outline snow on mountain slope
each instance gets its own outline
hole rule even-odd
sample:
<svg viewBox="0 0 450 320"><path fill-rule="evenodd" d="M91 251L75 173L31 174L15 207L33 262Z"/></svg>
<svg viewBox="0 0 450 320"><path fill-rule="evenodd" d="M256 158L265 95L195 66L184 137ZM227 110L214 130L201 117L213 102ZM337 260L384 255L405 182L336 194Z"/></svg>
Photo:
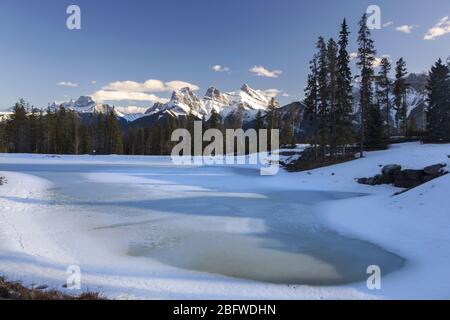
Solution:
<svg viewBox="0 0 450 320"><path fill-rule="evenodd" d="M125 107L118 107L112 106L108 104L101 104L94 101L92 97L88 96L82 96L75 100L70 100L62 103L54 102L49 106L50 110L55 111L61 107L65 109L74 111L78 113L106 113L110 111L114 111L117 116L124 119L129 122L137 120L145 115L146 108L142 107L131 106Z"/></svg>
<svg viewBox="0 0 450 320"><path fill-rule="evenodd" d="M115 107L114 109L116 113L118 116L123 118L129 122L135 121L136 120L144 116L147 109L148 108L142 107L133 106L130 106L126 107Z"/></svg>
<svg viewBox="0 0 450 320"><path fill-rule="evenodd" d="M13 112L7 111L1 111L0 114L0 122L6 121L12 113Z"/></svg>
<svg viewBox="0 0 450 320"><path fill-rule="evenodd" d="M186 115L191 114L201 119L208 120L214 110L224 118L235 112L240 112L244 121L248 121L253 120L259 110L265 111L269 104L271 98L265 95L261 91L253 89L245 83L240 90L233 92L222 92L214 87L210 87L207 91L204 97L200 100L190 88L184 88L180 90L174 91L171 100L165 104L157 103L147 110L146 114L153 114L158 112L170 110L173 115Z"/></svg>
<svg viewBox="0 0 450 320"><path fill-rule="evenodd" d="M408 86L406 94L407 112L408 120L410 124L414 123L418 129L424 129L426 124L425 117L425 109L427 105L427 92L426 88L427 82L427 74L420 74L410 73L406 79ZM353 85L353 103L354 121L355 125L359 125L359 108L360 110L359 101L359 84L355 82ZM396 125L396 121L395 98L393 92L393 87L390 90L390 123L395 129ZM385 117L385 108L383 108L382 113L383 117Z"/></svg>
<svg viewBox="0 0 450 320"><path fill-rule="evenodd" d="M229 107L230 105L229 95L225 93L220 92L219 90L214 87L210 87L207 91L202 101L203 102L205 111L209 114L213 113L213 109L216 113L221 113L223 109Z"/></svg>
<svg viewBox="0 0 450 320"><path fill-rule="evenodd" d="M113 109L113 107L107 104L99 104L94 101L91 97L87 96L82 96L75 100L72 99L66 102L60 103L55 102L49 106L50 110L54 111L61 107L68 110L72 110L78 113L92 113L96 112L105 113Z"/></svg>

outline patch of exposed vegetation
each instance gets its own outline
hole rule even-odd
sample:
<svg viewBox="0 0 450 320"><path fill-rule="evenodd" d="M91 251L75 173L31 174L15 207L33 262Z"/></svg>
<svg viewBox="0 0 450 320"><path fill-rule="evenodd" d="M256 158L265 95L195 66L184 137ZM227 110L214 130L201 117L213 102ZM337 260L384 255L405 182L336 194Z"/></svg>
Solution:
<svg viewBox="0 0 450 320"><path fill-rule="evenodd" d="M24 286L19 282L10 282L6 281L3 277L0 277L0 299L15 300L105 300L99 293L93 292L87 292L80 295L74 296L63 293L57 290L49 290L47 286L42 286L30 289Z"/></svg>
<svg viewBox="0 0 450 320"><path fill-rule="evenodd" d="M339 150L332 153L328 150L324 148L320 148L309 147L299 154L292 157L292 158L280 163L287 171L292 172L306 171L333 165L350 161L357 159L357 153L359 150L355 147L340 148Z"/></svg>

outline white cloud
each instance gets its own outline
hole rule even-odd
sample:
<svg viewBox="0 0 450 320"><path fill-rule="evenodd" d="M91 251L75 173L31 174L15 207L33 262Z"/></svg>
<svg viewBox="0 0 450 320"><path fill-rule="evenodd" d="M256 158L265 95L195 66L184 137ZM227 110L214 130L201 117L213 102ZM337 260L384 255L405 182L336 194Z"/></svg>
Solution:
<svg viewBox="0 0 450 320"><path fill-rule="evenodd" d="M375 57L375 59L372 65L374 67L379 67L381 64L382 58L388 58L390 60L391 55L386 54L379 57Z"/></svg>
<svg viewBox="0 0 450 320"><path fill-rule="evenodd" d="M385 28L390 26L394 24L394 22L393 21L389 21L385 23L381 26L383 26Z"/></svg>
<svg viewBox="0 0 450 320"><path fill-rule="evenodd" d="M123 113L129 114L130 113L145 113L148 108L148 107L130 106L115 106L116 111Z"/></svg>
<svg viewBox="0 0 450 320"><path fill-rule="evenodd" d="M97 81L96 80L92 80L91 83L92 84L97 84Z"/></svg>
<svg viewBox="0 0 450 320"><path fill-rule="evenodd" d="M390 58L390 55L386 54L385 54L380 57L375 57L374 61L372 65L373 67L377 67L380 66L383 57L384 58ZM349 54L350 56L350 60L353 60L357 58L359 53L353 52Z"/></svg>
<svg viewBox="0 0 450 320"><path fill-rule="evenodd" d="M168 100L164 99L154 94L154 93L165 92L169 92L187 87L194 91L200 90L198 86L184 81L177 80L165 82L159 80L151 79L142 83L128 80L126 81L118 81L110 83L102 88L102 89L92 94L93 99L99 102L112 101L121 101L125 100L134 101L165 102Z"/></svg>
<svg viewBox="0 0 450 320"><path fill-rule="evenodd" d="M221 65L216 65L209 67L215 72L229 72L230 70L229 68Z"/></svg>
<svg viewBox="0 0 450 320"><path fill-rule="evenodd" d="M275 97L279 95L281 92L282 94L282 90L276 89L268 89L266 90L262 90L261 92L265 95L269 97Z"/></svg>
<svg viewBox="0 0 450 320"><path fill-rule="evenodd" d="M147 92L151 93L162 92L168 92L181 89L182 88L188 87L192 90L195 91L199 90L199 87L190 83L183 81L176 80L165 83L159 80L151 79L141 83L134 81L119 81L113 82L108 85L103 89L107 90L111 90L131 92Z"/></svg>
<svg viewBox="0 0 450 320"><path fill-rule="evenodd" d="M274 78L278 78L283 72L280 70L276 70L270 71L265 68L262 66L255 66L248 70L251 72L255 74L256 76Z"/></svg>
<svg viewBox="0 0 450 320"><path fill-rule="evenodd" d="M433 27L428 30L424 37L424 40L435 40L435 39L448 33L450 33L450 23L449 16L445 16Z"/></svg>
<svg viewBox="0 0 450 320"><path fill-rule="evenodd" d="M92 94L92 98L96 101L101 103L107 101L122 101L124 100L135 101L162 102L168 101L167 99L163 99L153 94L141 92L136 92L116 91L100 90Z"/></svg>
<svg viewBox="0 0 450 320"><path fill-rule="evenodd" d="M188 87L189 88L193 91L196 91L200 89L198 86L187 82L177 80L175 81L166 82L165 84L168 90L165 91L181 90L180 89Z"/></svg>
<svg viewBox="0 0 450 320"><path fill-rule="evenodd" d="M78 84L76 83L63 81L56 84L59 86L68 87L78 87Z"/></svg>
<svg viewBox="0 0 450 320"><path fill-rule="evenodd" d="M396 30L403 33L410 34L412 32L413 28L418 27L415 25L403 25L398 27L397 26Z"/></svg>

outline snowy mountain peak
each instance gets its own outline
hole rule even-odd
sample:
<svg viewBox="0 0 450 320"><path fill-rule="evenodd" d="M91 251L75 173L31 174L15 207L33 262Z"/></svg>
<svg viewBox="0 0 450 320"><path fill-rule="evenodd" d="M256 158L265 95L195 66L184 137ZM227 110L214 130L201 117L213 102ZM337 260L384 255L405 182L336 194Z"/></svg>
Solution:
<svg viewBox="0 0 450 320"><path fill-rule="evenodd" d="M92 97L88 96L80 96L73 104L74 107L79 108L84 108L91 107L96 104Z"/></svg>
<svg viewBox="0 0 450 320"><path fill-rule="evenodd" d="M175 90L172 95L171 102L179 103L183 103L188 105L192 103L196 103L200 101L193 91L188 87L186 87L179 90Z"/></svg>
<svg viewBox="0 0 450 320"><path fill-rule="evenodd" d="M216 88L212 86L208 88L205 94L205 98L212 98L216 97L220 95L220 91Z"/></svg>
<svg viewBox="0 0 450 320"><path fill-rule="evenodd" d="M204 101L211 100L218 102L220 104L225 105L229 105L229 100L227 94L225 94L221 92L216 88L214 87L209 87L203 99Z"/></svg>
<svg viewBox="0 0 450 320"><path fill-rule="evenodd" d="M115 108L108 104L96 103L92 97L88 96L81 96L76 100L72 100L60 103L52 103L51 109L56 110L60 107L80 113L105 113L109 111L114 111L117 116L125 119L128 121L132 121L144 116L152 115L158 113L167 113L174 117L192 115L204 120L208 120L213 112L220 114L224 119L237 112L244 122L252 120L259 110L265 111L269 105L270 99L261 91L253 89L249 85L245 84L240 89L234 92L222 92L215 87L208 88L203 98L199 99L191 88L187 87L176 90L172 93L171 99L166 103L157 102L151 107L146 110L138 107L119 107Z"/></svg>
<svg viewBox="0 0 450 320"><path fill-rule="evenodd" d="M152 114L158 112L164 108L165 104L160 102L155 102L153 106L146 110L145 114L147 115Z"/></svg>
<svg viewBox="0 0 450 320"><path fill-rule="evenodd" d="M166 104L162 109L175 109L175 111L179 113L192 114L201 118L205 115L203 108L203 104L195 94L190 88L186 87L179 90L174 91L171 99L168 104Z"/></svg>
<svg viewBox="0 0 450 320"><path fill-rule="evenodd" d="M242 91L249 93L252 91L254 91L248 84L244 83L241 88Z"/></svg>
<svg viewBox="0 0 450 320"><path fill-rule="evenodd" d="M266 108L270 101L270 97L267 96L260 91L256 90L255 90L245 83L241 88L241 95L244 101L245 102L249 104L253 109L254 107L254 103L255 101L258 105L263 104ZM260 106L258 106L257 109L260 109ZM248 98L250 98L250 102L249 100Z"/></svg>

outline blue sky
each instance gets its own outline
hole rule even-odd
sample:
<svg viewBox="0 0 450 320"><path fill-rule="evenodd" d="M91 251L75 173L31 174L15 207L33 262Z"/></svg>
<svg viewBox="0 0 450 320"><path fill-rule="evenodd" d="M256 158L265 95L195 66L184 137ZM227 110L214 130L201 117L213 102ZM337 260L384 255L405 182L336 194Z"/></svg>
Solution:
<svg viewBox="0 0 450 320"><path fill-rule="evenodd" d="M409 71L416 72L426 71L438 57L446 58L450 53L450 22L444 18L450 15L450 0L345 1L245 0L197 0L193 1L171 0L158 1L130 0L74 0L70 1L60 0L1 0L0 5L0 109L11 107L20 96L37 106L46 106L48 102L65 100L83 95L93 95L99 99L115 99L115 105L152 105L153 100L170 98L171 90L188 82L201 97L209 86L213 85L224 91L237 90L244 82L260 90L277 89L282 104L298 99L302 93L308 69L308 63L314 51L314 45L318 36L336 37L343 18L347 18L352 30L350 51L355 51L358 19L371 3L381 7L383 29L372 31L379 56L389 55L393 61L402 56L406 59ZM81 7L82 30L68 30L66 26L66 9L72 3ZM432 41L423 38L433 26Z"/></svg>

